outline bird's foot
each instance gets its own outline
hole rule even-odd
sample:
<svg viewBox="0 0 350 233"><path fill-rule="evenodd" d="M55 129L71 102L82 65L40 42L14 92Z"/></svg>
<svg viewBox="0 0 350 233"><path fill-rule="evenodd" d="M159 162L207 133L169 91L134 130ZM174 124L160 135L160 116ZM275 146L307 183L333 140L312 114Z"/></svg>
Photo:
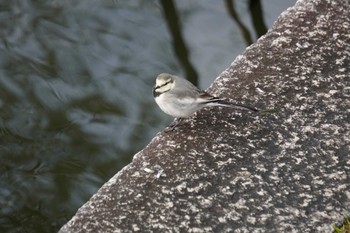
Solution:
<svg viewBox="0 0 350 233"><path fill-rule="evenodd" d="M175 127L183 123L183 118L177 118L163 131L167 132L174 131Z"/></svg>

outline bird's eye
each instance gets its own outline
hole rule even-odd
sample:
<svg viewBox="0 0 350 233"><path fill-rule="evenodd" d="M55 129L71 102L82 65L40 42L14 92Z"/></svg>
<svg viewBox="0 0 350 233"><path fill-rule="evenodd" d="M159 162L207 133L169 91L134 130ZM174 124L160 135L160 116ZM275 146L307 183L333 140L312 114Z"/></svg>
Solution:
<svg viewBox="0 0 350 233"><path fill-rule="evenodd" d="M161 85L159 86L162 87L167 85L172 82L170 80Z"/></svg>

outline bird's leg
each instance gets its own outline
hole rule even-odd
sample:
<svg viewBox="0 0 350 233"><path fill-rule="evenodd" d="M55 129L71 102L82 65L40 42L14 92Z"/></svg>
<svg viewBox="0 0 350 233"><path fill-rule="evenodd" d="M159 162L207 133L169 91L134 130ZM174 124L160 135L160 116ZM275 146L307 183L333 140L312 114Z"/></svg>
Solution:
<svg viewBox="0 0 350 233"><path fill-rule="evenodd" d="M182 123L183 119L184 118L176 118L175 121L173 121L165 131L168 132L168 131L172 131L176 128L175 127Z"/></svg>

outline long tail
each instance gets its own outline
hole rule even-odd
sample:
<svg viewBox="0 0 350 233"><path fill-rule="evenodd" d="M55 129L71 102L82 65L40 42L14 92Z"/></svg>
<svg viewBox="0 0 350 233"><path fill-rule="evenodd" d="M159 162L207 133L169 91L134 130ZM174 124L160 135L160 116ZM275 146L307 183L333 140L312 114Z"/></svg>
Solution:
<svg viewBox="0 0 350 233"><path fill-rule="evenodd" d="M232 103L228 101L223 99L216 98L211 100L210 101L206 103L208 103L212 104L214 106L221 106L234 108L246 110L257 112L259 111L259 109L252 107L240 104Z"/></svg>

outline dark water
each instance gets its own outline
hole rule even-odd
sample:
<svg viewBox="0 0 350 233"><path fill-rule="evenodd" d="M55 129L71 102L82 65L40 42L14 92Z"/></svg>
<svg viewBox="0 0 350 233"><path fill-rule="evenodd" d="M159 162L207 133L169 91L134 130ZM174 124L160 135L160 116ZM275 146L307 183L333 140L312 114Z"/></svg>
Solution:
<svg viewBox="0 0 350 233"><path fill-rule="evenodd" d="M0 5L0 213L0 232L55 232L110 178L131 160L133 155L147 144L171 119L163 114L154 103L151 90L155 76L159 73L166 72L184 75L188 74L205 89L244 49L250 41L255 41L264 25L268 28L283 10L293 5L295 1L262 1L262 10L254 9L254 19L246 1L235 1L232 7L229 1L215 1L211 0L193 1L177 0L173 6L167 1L144 1L130 0L126 1L58 0L47 1L39 0L1 0ZM263 12L263 22L258 12ZM179 23L174 23L178 17Z"/></svg>

